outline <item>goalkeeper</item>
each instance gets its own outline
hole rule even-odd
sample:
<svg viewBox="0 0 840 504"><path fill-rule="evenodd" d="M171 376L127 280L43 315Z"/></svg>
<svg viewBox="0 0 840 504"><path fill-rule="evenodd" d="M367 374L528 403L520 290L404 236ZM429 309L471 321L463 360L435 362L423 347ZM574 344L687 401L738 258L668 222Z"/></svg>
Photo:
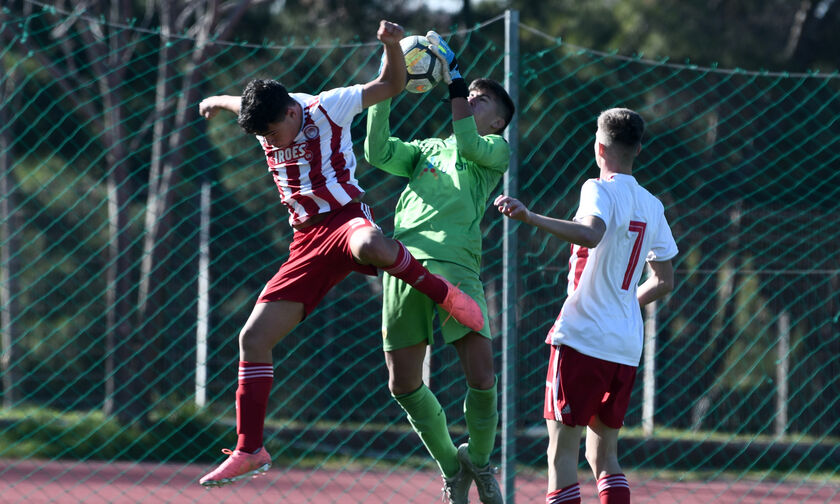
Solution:
<svg viewBox="0 0 840 504"><path fill-rule="evenodd" d="M454 347L460 359L468 387L464 403L465 420L470 441L456 448L447 429L447 422L437 398L422 382L422 369L427 347L432 343L435 305L408 285L383 276L383 343L391 393L407 414L409 421L440 468L444 481L444 492L450 503L466 503L470 484L475 481L482 503L502 503L501 492L488 463L494 444L498 417L496 378L494 370L492 343L483 288L479 277L482 246L481 222L490 196L509 164L510 148L501 135L514 114L514 103L500 83L487 79L477 79L468 86L462 77L453 52L437 33L426 34L444 68L444 80L448 82L454 134L445 139L431 138L407 142L391 136L389 124L390 98L368 108L365 154L367 162L384 171L407 178L408 182L398 202L394 222L394 234L427 269L457 285L481 305L485 323L480 332L470 329L438 311L443 340Z"/></svg>

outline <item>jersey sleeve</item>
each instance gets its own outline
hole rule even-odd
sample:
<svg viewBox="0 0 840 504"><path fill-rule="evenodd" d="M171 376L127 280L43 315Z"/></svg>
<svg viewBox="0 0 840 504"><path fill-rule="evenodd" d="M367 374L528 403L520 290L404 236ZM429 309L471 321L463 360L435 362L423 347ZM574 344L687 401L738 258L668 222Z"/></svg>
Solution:
<svg viewBox="0 0 840 504"><path fill-rule="evenodd" d="M332 89L322 92L319 96L319 101L334 122L342 126L350 125L354 116L362 112L362 95L363 85L357 85Z"/></svg>
<svg viewBox="0 0 840 504"><path fill-rule="evenodd" d="M596 216L608 224L611 213L612 201L606 190L599 185L595 179L589 179L582 185L580 200L578 209L574 218L575 221L579 221L585 217L590 216Z"/></svg>
<svg viewBox="0 0 840 504"><path fill-rule="evenodd" d="M454 121L453 128L457 143L458 153L462 157L488 169L502 173L506 171L509 165L510 151L509 145L502 136L494 134L484 136L478 135L475 119L471 116Z"/></svg>
<svg viewBox="0 0 840 504"><path fill-rule="evenodd" d="M677 255L678 249L664 213L664 208L658 222L657 231L645 261L666 261L671 259Z"/></svg>
<svg viewBox="0 0 840 504"><path fill-rule="evenodd" d="M368 108L367 123L367 132L364 144L365 159L373 166L389 173L400 176L409 177L418 161L421 154L420 148L416 144L407 143L395 137L390 136L389 119L391 100L387 99Z"/></svg>

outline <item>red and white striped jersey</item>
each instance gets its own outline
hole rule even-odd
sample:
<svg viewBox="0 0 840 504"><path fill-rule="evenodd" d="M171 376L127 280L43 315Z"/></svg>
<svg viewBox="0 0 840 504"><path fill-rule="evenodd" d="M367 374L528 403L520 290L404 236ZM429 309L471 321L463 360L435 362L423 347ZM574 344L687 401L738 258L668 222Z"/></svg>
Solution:
<svg viewBox="0 0 840 504"><path fill-rule="evenodd" d="M567 296L560 314L548 334L546 342L556 345L567 345L586 355L609 361L638 367L643 345L643 322L636 294L646 261L665 261L674 257L678 250L665 216L662 203L638 184L632 175L617 174L606 180L596 179L587 180L582 187L579 207L575 216L576 221L588 216L598 216L606 225L606 230L599 244L591 249L573 244L569 265Z"/></svg>
<svg viewBox="0 0 840 504"><path fill-rule="evenodd" d="M281 148L270 146L262 136L257 136L265 152L269 170L279 191L282 203L287 207L290 214L289 221L291 225L299 224L316 215L334 210L343 206L364 194L355 176L356 163L350 131L353 117L362 111L362 85L327 90L315 96L301 93L289 93L301 106L303 114L301 129L291 145Z"/></svg>

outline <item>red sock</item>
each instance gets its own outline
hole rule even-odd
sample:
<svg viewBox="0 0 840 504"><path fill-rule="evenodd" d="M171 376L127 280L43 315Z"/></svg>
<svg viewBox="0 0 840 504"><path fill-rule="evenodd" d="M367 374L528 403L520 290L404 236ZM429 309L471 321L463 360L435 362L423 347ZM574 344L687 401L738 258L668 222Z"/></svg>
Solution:
<svg viewBox="0 0 840 504"><path fill-rule="evenodd" d="M620 474L608 475L598 480L597 485L601 504L630 504L630 491L629 484L624 474Z"/></svg>
<svg viewBox="0 0 840 504"><path fill-rule="evenodd" d="M546 494L546 504L581 504L580 488L578 483L573 484Z"/></svg>
<svg viewBox="0 0 840 504"><path fill-rule="evenodd" d="M400 242L397 242L399 246L398 254L395 262L390 266L383 268L385 272L407 283L416 289L425 294L437 304L441 304L444 300L447 294L448 288L444 282L432 274L415 259Z"/></svg>
<svg viewBox="0 0 840 504"><path fill-rule="evenodd" d="M236 449L253 453L263 445L263 431L268 399L273 381L273 365L269 363L255 363L239 361L238 386L236 394L237 418L237 427L238 439Z"/></svg>

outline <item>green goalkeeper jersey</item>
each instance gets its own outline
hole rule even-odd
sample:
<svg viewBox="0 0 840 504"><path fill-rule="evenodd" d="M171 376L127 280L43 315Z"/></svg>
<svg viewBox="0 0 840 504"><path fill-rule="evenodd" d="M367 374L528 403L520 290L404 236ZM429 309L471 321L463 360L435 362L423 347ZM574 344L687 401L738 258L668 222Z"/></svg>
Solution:
<svg viewBox="0 0 840 504"><path fill-rule="evenodd" d="M481 220L487 207L487 201L509 164L510 149L503 137L495 134L479 136L473 116L453 122L454 134L447 139L433 138L405 142L390 135L389 118L391 100L386 100L368 108L365 156L370 164L389 173L408 178L408 184L399 199L394 220L394 238L401 241L417 259L432 259L458 263L479 274L482 248Z"/></svg>

